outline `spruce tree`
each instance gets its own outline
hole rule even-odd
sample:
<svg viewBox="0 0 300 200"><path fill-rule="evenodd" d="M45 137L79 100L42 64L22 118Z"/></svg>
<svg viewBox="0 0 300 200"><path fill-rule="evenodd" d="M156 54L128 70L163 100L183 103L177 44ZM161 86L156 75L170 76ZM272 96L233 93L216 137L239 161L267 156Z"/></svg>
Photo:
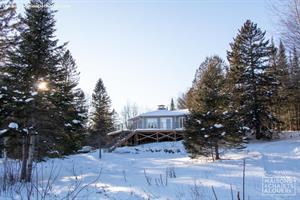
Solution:
<svg viewBox="0 0 300 200"><path fill-rule="evenodd" d="M272 54L273 50L268 40L265 40L265 33L255 24L249 20L247 20L239 31L238 35L234 39L233 43L230 44L231 49L228 53L228 58L230 65L228 78L229 78L230 85L231 101L233 102L233 106L237 109L240 119L243 125L251 130L255 135L257 139L261 139L262 137L266 137L270 138L272 134L271 128L276 121L270 110L269 106L272 98L271 88L274 83L270 79L270 78L266 72L269 67L269 58Z"/></svg>
<svg viewBox="0 0 300 200"><path fill-rule="evenodd" d="M96 147L100 147L107 144L107 133L113 130L113 114L111 110L111 102L110 98L107 93L106 89L101 78L97 81L94 91L92 95L92 110L93 108L91 119L91 126L90 131L89 144Z"/></svg>
<svg viewBox="0 0 300 200"><path fill-rule="evenodd" d="M37 156L41 158L46 155L50 155L57 151L61 139L64 132L63 113L58 107L60 103L58 98L61 94L59 92L59 72L58 67L61 61L63 46L58 45L58 41L55 37L55 26L54 13L56 12L51 9L53 5L52 0L31 0L28 6L25 7L25 16L22 20L24 27L20 36L20 41L15 51L11 56L12 61L10 67L12 74L19 82L13 83L21 94L16 100L20 105L17 106L18 110L12 117L18 122L20 129L24 131L23 138L23 145L30 147L22 151L24 164L22 168L21 180L31 181L31 172L33 159Z"/></svg>
<svg viewBox="0 0 300 200"><path fill-rule="evenodd" d="M282 49L279 51L278 47L277 49L272 39L271 44L271 46L272 52L269 57L269 66L266 70L266 75L268 76L269 80L272 84L270 85L269 92L272 96L269 105L270 110L274 116L278 119L277 123L274 124L272 128L275 131L280 131L282 127L281 127L283 123L283 119L282 117L284 113L282 103L287 100L286 99L286 95L283 95L284 87L283 83L282 82L282 76L283 72L282 65L280 65L278 65L278 60L279 54L278 52L283 52ZM286 67L288 65L283 65L284 66Z"/></svg>
<svg viewBox="0 0 300 200"><path fill-rule="evenodd" d="M170 110L173 111L175 110L175 106L173 98L171 100L170 106Z"/></svg>
<svg viewBox="0 0 300 200"><path fill-rule="evenodd" d="M59 76L58 76L60 80L58 84L59 94L59 98L57 108L62 113L62 119L64 123L64 133L62 137L60 146L60 150L62 154L68 154L76 152L80 148L83 141L85 131L87 116L87 111L85 103L84 94L79 88L77 88L79 80L79 73L77 72L77 68L76 63L71 54L69 50L67 50L62 57L61 64L59 68Z"/></svg>
<svg viewBox="0 0 300 200"><path fill-rule="evenodd" d="M17 44L20 26L20 20L16 13L16 6L13 0L6 1L0 1L0 106L0 139L3 143L3 146L1 146L1 150L4 150L5 156L8 148L10 148L7 140L10 139L12 140L15 134L19 133L19 130L10 130L9 125L14 119L10 117L15 110L18 104L14 99L15 97L20 95L20 93L16 93L16 89L12 83L17 83L17 78L13 77L11 71L9 67L10 61L9 57L12 52Z"/></svg>
<svg viewBox="0 0 300 200"><path fill-rule="evenodd" d="M0 66L4 66L9 60L9 55L13 50L17 42L18 37L21 26L19 17L16 12L16 5L13 0L5 0L7 1L0 0L0 23L1 21L0 28Z"/></svg>
<svg viewBox="0 0 300 200"><path fill-rule="evenodd" d="M289 112L293 113L293 117L292 124L293 130L300 130L300 71L299 54L296 48L294 48L292 54L292 59L290 65L291 65L290 74L290 95L289 97L291 105L290 109L291 111Z"/></svg>
<svg viewBox="0 0 300 200"><path fill-rule="evenodd" d="M12 106L8 106L12 103L11 94L13 90L11 86L9 81L13 79L11 75L8 67L9 61L9 56L15 46L17 42L17 38L19 23L18 17L16 15L16 7L14 2L10 0L6 2L0 1L0 106L1 104L0 111L0 128L6 128L5 121L10 111L12 111Z"/></svg>
<svg viewBox="0 0 300 200"><path fill-rule="evenodd" d="M277 64L277 78L280 84L279 83L278 92L280 97L277 105L277 109L279 112L279 117L283 122L285 124L285 128L290 127L292 126L291 115L291 94L290 83L289 68L290 68L286 54L286 52L284 44L280 41L279 47L278 50L277 61L276 66Z"/></svg>
<svg viewBox="0 0 300 200"><path fill-rule="evenodd" d="M184 137L184 144L188 152L192 154L192 156L203 155L207 156L212 155L216 159L220 159L219 150L219 146L222 144L229 144L233 145L238 144L242 136L234 122L233 114L228 109L228 96L225 90L225 75L224 73L225 65L222 59L217 56L206 58L206 61L201 64L201 77L194 82L193 95L194 104L189 109L191 113L189 116L185 126L186 130Z"/></svg>

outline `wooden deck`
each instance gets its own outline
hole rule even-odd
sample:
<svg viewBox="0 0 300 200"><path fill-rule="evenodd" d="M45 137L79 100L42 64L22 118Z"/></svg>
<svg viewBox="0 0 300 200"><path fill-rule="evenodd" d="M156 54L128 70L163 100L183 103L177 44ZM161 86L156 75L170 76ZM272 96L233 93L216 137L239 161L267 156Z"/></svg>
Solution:
<svg viewBox="0 0 300 200"><path fill-rule="evenodd" d="M123 132L121 131L118 138L116 138L116 140L109 150L111 151L118 147L123 146L132 146L147 143L154 142L171 141L175 141L182 140L183 138L183 130L165 130L145 129L136 129L138 130L134 130L130 131L126 130Z"/></svg>

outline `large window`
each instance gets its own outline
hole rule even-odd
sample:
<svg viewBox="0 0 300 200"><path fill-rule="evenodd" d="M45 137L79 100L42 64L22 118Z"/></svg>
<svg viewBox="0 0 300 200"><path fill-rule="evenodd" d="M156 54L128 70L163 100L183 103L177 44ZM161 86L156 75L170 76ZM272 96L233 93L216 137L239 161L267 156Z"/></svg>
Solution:
<svg viewBox="0 0 300 200"><path fill-rule="evenodd" d="M172 118L161 118L160 121L160 128L164 130L171 130L172 128Z"/></svg>
<svg viewBox="0 0 300 200"><path fill-rule="evenodd" d="M180 117L178 123L178 128L184 128L185 121L185 117Z"/></svg>
<svg viewBox="0 0 300 200"><path fill-rule="evenodd" d="M152 129L153 127L153 129L158 128L158 126L157 119L155 118L149 118L148 117L147 122L146 128L148 128Z"/></svg>

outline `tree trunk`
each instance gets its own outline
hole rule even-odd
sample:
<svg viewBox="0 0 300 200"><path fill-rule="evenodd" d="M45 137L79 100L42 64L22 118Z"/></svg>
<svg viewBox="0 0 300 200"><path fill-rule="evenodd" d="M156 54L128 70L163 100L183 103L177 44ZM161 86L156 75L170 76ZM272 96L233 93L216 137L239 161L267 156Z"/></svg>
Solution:
<svg viewBox="0 0 300 200"><path fill-rule="evenodd" d="M27 152L28 152L27 149L27 140L26 140L27 138L24 134L22 137L22 163L21 170L20 179L24 181L25 181L26 177L26 165L27 155L28 157Z"/></svg>
<svg viewBox="0 0 300 200"><path fill-rule="evenodd" d="M3 158L6 159L7 157L7 149L8 141L9 137L4 137L3 142L3 147L4 145L3 150Z"/></svg>
<svg viewBox="0 0 300 200"><path fill-rule="evenodd" d="M215 154L215 159L218 160L220 159L219 150L218 142L216 141L214 142Z"/></svg>
<svg viewBox="0 0 300 200"><path fill-rule="evenodd" d="M292 131L292 120L290 108L289 106L288 111L289 125L289 130Z"/></svg>
<svg viewBox="0 0 300 200"><path fill-rule="evenodd" d="M35 148L35 144L36 134L32 133L34 134L30 134L30 138L28 152L28 157L26 165L26 182L30 182L31 180L32 172L32 168L34 156Z"/></svg>
<svg viewBox="0 0 300 200"><path fill-rule="evenodd" d="M259 123L256 121L255 124L255 129L256 133L255 134L257 140L258 138L258 140L262 138L262 133L261 132Z"/></svg>

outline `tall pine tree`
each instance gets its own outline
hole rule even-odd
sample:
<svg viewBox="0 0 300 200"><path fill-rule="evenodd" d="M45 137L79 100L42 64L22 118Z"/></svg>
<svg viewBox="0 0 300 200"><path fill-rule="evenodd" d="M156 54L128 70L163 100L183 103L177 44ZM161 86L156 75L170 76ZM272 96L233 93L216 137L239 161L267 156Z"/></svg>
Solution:
<svg viewBox="0 0 300 200"><path fill-rule="evenodd" d="M16 87L15 93L20 94L13 99L19 103L16 110L12 116L19 125L19 129L23 132L23 142L22 155L23 163L22 167L21 178L27 181L31 181L32 160L37 156L42 157L58 151L64 133L63 114L59 107L60 102L59 81L60 83L58 66L61 62L63 50L63 46L58 45L58 41L55 37L55 24L54 15L55 11L52 10L53 4L51 0L31 0L28 6L25 7L25 16L22 21L24 25L24 29L20 35L20 41L15 51L11 56L12 63L9 67L12 75L19 81L11 84Z"/></svg>
<svg viewBox="0 0 300 200"><path fill-rule="evenodd" d="M249 20L247 20L239 31L238 35L234 39L233 43L230 44L231 49L228 53L228 58L230 65L229 74L228 76L230 84L231 101L233 102L233 106L237 109L241 121L243 125L251 129L256 136L257 140L263 137L271 137L272 133L271 128L276 120L270 111L269 107L272 96L271 88L274 83L270 79L269 75L266 72L270 66L269 59L273 52L272 46L270 45L268 40L265 40L265 33L255 24Z"/></svg>
<svg viewBox="0 0 300 200"><path fill-rule="evenodd" d="M62 57L61 64L59 68L59 80L58 87L60 95L59 102L61 102L57 107L63 115L64 127L64 132L60 147L61 147L61 154L68 154L76 152L80 148L83 141L86 130L87 112L86 103L84 97L84 93L78 88L77 88L79 80L79 73L77 72L77 68L76 63L71 54L69 50L67 50Z"/></svg>
<svg viewBox="0 0 300 200"><path fill-rule="evenodd" d="M289 97L291 106L290 107L290 111L292 114L292 124L291 129L294 130L300 130L300 71L299 54L296 48L294 48L292 54L292 59L290 65L291 66L290 73L290 95Z"/></svg>
<svg viewBox="0 0 300 200"><path fill-rule="evenodd" d="M18 103L13 100L16 90L12 82L16 83L17 79L12 76L10 68L9 69L10 60L9 56L13 51L17 43L20 27L20 20L16 13L16 6L13 0L9 0L7 1L0 1L0 106L0 141L4 142L0 149L4 151L5 157L7 151L8 145L7 141L10 137L11 140L14 134L14 133L18 133L18 130L9 130L9 124L13 119L10 117L18 104Z"/></svg>

